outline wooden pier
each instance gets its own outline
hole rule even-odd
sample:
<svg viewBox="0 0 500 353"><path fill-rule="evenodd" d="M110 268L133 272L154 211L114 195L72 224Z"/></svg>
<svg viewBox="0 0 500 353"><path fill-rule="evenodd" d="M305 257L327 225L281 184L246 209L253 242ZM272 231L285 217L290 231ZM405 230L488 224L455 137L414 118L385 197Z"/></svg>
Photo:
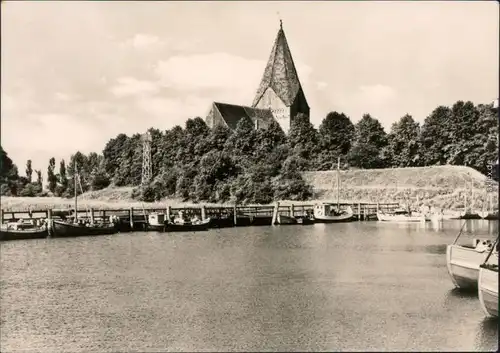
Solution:
<svg viewBox="0 0 500 353"><path fill-rule="evenodd" d="M238 216L247 216L254 219L274 217L278 214L294 217L302 216L308 213L312 215L314 204L301 204L277 205L253 206L236 205L230 206L171 207L167 205L163 208L128 208L112 209L102 208L78 209L78 219L88 219L94 222L107 221L112 216L118 217L121 221L130 223L130 228L136 230L147 227L147 219L149 214L153 212L164 213L169 220L180 211L187 215L196 215L202 219L211 218L216 219L234 217L234 224L238 225ZM5 222L16 222L21 219L35 220L40 219L50 220L55 219L63 219L69 217L74 217L74 209L45 209L43 210L0 210L0 217L1 225ZM340 203L341 209L350 206L353 210L355 219L360 221L375 220L377 211L389 212L401 206L397 203Z"/></svg>

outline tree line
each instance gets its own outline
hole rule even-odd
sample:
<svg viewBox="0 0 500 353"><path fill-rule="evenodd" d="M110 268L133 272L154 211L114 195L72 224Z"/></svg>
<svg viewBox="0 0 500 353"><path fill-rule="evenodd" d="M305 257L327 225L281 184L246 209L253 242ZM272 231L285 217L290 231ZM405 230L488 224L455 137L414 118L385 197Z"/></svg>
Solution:
<svg viewBox="0 0 500 353"><path fill-rule="evenodd" d="M235 201L241 203L267 203L277 199L305 200L312 196L311 186L306 184L299 172L309 170L330 170L336 168L337 158L341 156L342 168L381 168L444 165L467 165L486 175L498 157L498 108L482 104L476 106L471 102L458 101L452 107L440 106L433 110L421 126L407 113L391 126L390 132L386 133L379 120L366 113L355 125L345 113L331 112L323 120L317 130L305 115L299 114L293 119L288 137L274 120L267 129L256 129L250 119L241 119L234 131L221 126L209 129L202 118L187 119L184 128L177 126L165 131L152 128L148 130L151 136L152 181L140 189L143 156L141 134L130 135L120 134L107 143L101 154L93 153L86 155L80 152L73 154L67 167L63 159L56 174L56 159L50 158L47 173L48 192L43 192L41 171L35 171L37 177L34 182L31 161L27 160L25 176L20 176L17 168L1 148L1 195L34 196L53 195L67 197L74 196L75 162L78 168L77 193L105 188L110 185L121 186L135 186L133 197L147 201L158 200L165 197L177 197L183 200L217 202Z"/></svg>

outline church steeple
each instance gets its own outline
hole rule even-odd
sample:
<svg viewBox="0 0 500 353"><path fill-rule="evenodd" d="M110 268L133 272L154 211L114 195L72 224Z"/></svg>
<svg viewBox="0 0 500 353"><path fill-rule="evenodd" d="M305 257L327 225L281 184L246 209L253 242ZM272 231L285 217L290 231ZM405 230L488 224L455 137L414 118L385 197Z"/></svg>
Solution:
<svg viewBox="0 0 500 353"><path fill-rule="evenodd" d="M280 28L276 38L258 90L252 105L256 105L266 90L271 87L284 103L288 106L292 104L301 87L296 68L286 38L282 24L282 20L280 20Z"/></svg>
<svg viewBox="0 0 500 353"><path fill-rule="evenodd" d="M289 126L294 116L298 113L303 113L309 116L309 107L305 98L302 88L284 31L282 22L280 18L280 26L268 61L262 78L252 105L254 107L264 108L276 110L277 105L282 106L288 110L287 117ZM279 97L279 102L275 99ZM282 125L286 123L283 121Z"/></svg>

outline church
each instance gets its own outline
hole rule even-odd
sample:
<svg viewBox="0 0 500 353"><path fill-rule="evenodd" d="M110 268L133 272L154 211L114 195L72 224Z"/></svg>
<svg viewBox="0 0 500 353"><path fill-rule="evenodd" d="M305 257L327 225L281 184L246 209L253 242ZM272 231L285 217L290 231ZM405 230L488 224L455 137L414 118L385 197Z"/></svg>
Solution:
<svg viewBox="0 0 500 353"><path fill-rule="evenodd" d="M293 118L300 113L310 116L310 108L305 97L286 38L281 21L280 27L261 81L251 106L244 106L217 102L213 102L206 118L207 125L211 128L220 124L235 129L240 119L247 117L253 121L256 128L266 128L273 119L277 121L285 133L289 131Z"/></svg>

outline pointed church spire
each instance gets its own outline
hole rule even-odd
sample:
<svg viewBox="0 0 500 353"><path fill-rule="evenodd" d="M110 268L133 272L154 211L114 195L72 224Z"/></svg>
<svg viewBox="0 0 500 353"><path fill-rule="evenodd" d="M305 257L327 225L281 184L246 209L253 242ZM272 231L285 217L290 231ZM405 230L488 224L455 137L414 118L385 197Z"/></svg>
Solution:
<svg viewBox="0 0 500 353"><path fill-rule="evenodd" d="M286 106L291 106L297 96L302 89L289 47L285 35L282 25L282 21L280 18L280 28L276 38L267 64L253 103L254 108L257 105L268 88L271 88Z"/></svg>

